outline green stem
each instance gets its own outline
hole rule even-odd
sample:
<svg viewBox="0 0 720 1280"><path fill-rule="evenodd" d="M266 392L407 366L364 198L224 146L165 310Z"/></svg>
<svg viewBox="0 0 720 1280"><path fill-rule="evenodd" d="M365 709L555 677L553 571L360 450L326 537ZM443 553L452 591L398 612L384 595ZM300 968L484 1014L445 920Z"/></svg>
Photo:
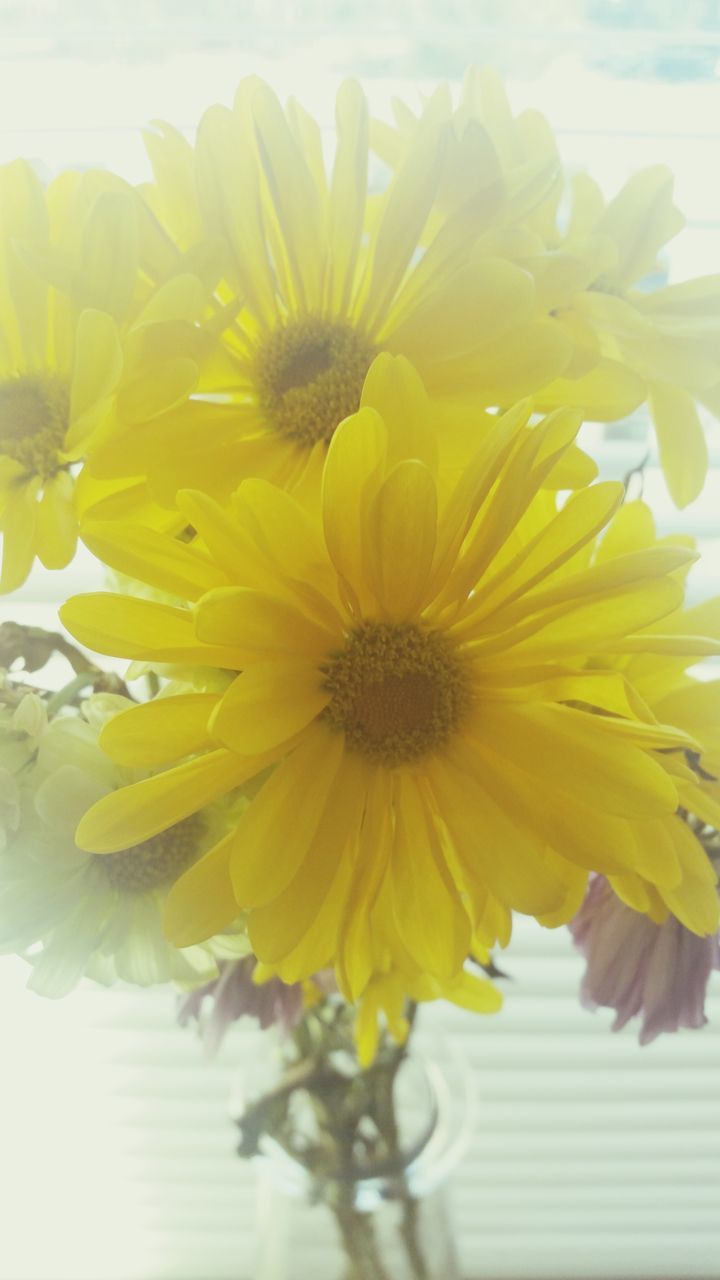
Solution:
<svg viewBox="0 0 720 1280"><path fill-rule="evenodd" d="M151 699L157 696L160 690L160 680L156 672L151 670L146 673L146 680L149 696Z"/></svg>
<svg viewBox="0 0 720 1280"><path fill-rule="evenodd" d="M95 684L98 674L90 670L79 673L69 682L51 696L47 703L48 719L55 715L61 708L74 702L79 694L86 688Z"/></svg>

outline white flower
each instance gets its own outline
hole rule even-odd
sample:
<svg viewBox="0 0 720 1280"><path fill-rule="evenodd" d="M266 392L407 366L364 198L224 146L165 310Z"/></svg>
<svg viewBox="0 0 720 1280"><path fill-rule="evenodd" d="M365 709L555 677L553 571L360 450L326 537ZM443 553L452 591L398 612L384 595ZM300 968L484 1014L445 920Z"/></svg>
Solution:
<svg viewBox="0 0 720 1280"><path fill-rule="evenodd" d="M92 855L79 850L73 837L77 824L90 805L110 791L142 775L115 765L98 746L98 733L108 717L130 706L129 700L105 693L89 697L80 714L65 714L45 725L36 741L32 768L25 770L20 786L8 769L0 778L0 817L5 816L10 835L0 857L0 950L24 952L34 968L28 986L53 998L68 993L84 974L106 984L121 979L144 986L171 980L193 987L217 975L216 954L232 954L235 946L247 947L242 933L180 950L166 942L162 924L166 894L173 881L221 836L229 815L228 805L216 805L136 847L113 855ZM30 724L30 712L22 713Z"/></svg>

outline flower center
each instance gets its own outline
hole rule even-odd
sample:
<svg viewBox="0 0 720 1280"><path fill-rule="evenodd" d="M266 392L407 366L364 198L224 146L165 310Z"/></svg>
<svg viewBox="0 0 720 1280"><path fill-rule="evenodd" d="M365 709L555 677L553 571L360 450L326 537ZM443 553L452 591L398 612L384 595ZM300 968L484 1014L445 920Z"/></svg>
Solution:
<svg viewBox="0 0 720 1280"><path fill-rule="evenodd" d="M367 757L391 767L412 761L446 743L470 702L469 681L449 640L442 633L422 630L416 625L367 622L350 634L344 650L334 655L324 669L324 686L333 696L323 714L333 727L344 732L351 746Z"/></svg>
<svg viewBox="0 0 720 1280"><path fill-rule="evenodd" d="M59 470L63 464L58 455L63 446L69 418L69 397L67 388L59 379L43 374L26 374L0 383L0 455L5 455L20 463L27 472L47 478Z"/></svg>
<svg viewBox="0 0 720 1280"><path fill-rule="evenodd" d="M338 424L358 409L364 380L376 351L368 339L347 324L307 317L275 330L261 346L256 359L256 377L261 407L276 431L309 448L318 441L329 442Z"/></svg>
<svg viewBox="0 0 720 1280"><path fill-rule="evenodd" d="M196 858L199 850L199 843L205 829L205 822L202 815L195 814L140 844L112 854L96 855L96 861L103 870L112 886L126 893L142 893L174 882Z"/></svg>

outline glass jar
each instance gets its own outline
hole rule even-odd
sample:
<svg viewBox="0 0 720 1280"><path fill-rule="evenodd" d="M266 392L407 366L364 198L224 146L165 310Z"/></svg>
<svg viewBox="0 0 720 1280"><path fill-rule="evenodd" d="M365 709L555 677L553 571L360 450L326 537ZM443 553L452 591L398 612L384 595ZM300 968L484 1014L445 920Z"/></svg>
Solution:
<svg viewBox="0 0 720 1280"><path fill-rule="evenodd" d="M472 1125L472 1092L469 1072L453 1058L446 1064L413 1056L406 1056L393 1076L389 1097L380 1103L379 1124L392 1133L390 1156L379 1163L359 1157L356 1141L351 1148L332 1152L321 1173L289 1154L275 1141L264 1140L261 1155L256 1158L259 1174L255 1280L402 1280L459 1280L457 1257L444 1196L444 1183L464 1149ZM355 1078L348 1078L347 1090L353 1090ZM300 1114L295 1121L300 1127L307 1118ZM338 1099L338 1111L343 1112L343 1098Z"/></svg>

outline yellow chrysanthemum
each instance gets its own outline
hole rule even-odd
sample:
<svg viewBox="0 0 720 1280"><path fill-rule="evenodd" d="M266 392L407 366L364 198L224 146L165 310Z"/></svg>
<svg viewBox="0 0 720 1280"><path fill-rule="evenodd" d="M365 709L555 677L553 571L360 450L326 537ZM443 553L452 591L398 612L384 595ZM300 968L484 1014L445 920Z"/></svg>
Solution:
<svg viewBox="0 0 720 1280"><path fill-rule="evenodd" d="M567 252L595 237L604 239L612 250L605 265L582 291L565 298L557 317L575 341L578 351L614 360L638 377L655 431L661 463L668 489L676 505L682 508L698 497L706 478L708 455L704 430L698 410L698 402L717 417L720 413L720 275L709 275L657 288L647 288L645 283L656 268L658 252L684 226L684 219L672 201L673 176L663 165L637 172L611 201L605 203L597 186L587 175L574 179L571 220L563 247ZM563 395L564 378L555 392Z"/></svg>
<svg viewBox="0 0 720 1280"><path fill-rule="evenodd" d="M191 610L109 595L77 596L62 609L64 622L83 642L104 652L140 659L197 662L237 673L225 693L162 698L115 718L102 743L118 761L155 766L182 761L159 775L108 797L90 811L77 833L81 846L107 853L150 837L229 789L252 780L253 797L236 830L177 882L170 899L169 936L185 944L216 932L243 906L256 955L289 981L334 961L345 994L357 998L375 975L394 970L447 982L459 973L474 934L511 910L568 918L589 868L638 871L656 884L677 873L655 850L657 821L676 810L679 796L663 752L690 746L686 735L645 716L619 673L579 669L587 657L639 651L688 652L683 638L636 634L677 607L683 592L672 572L693 557L685 548L654 548L566 576L559 569L604 526L622 498L622 486L610 482L579 491L530 538L522 536L526 511L579 428L575 414L560 411L528 429L526 409L503 415L451 490L437 482L433 434L421 431L404 406L418 402L417 377L405 362L383 357L373 382L377 403L344 422L332 439L323 474L321 524L288 493L257 478L240 485L231 516L201 493L184 493L180 506L202 541L192 547L152 534L100 526L87 537L111 564L196 602Z"/></svg>
<svg viewBox="0 0 720 1280"><path fill-rule="evenodd" d="M678 726L697 744L694 750L674 753L667 759L678 789L679 813L662 820L662 836L658 838L658 858L662 849L672 848L681 861L681 846L694 842L701 851L706 828L720 829L720 680L700 679L687 670L696 657L669 653L618 654L611 663L631 685L656 720ZM595 554L594 564L608 563L620 556L642 552L656 546L687 543L688 539L672 538L657 540L652 513L642 501L626 504L617 512ZM660 924L671 911L686 925L683 900L677 900L677 885L649 885L640 875L608 876L617 894L634 909L645 912ZM665 634L712 636L720 640L720 598L716 597L690 607L680 609L661 622ZM709 862L705 867L696 859L696 901L707 903L706 933L712 932L717 924L706 889L714 878ZM658 623L648 628L648 636L658 629Z"/></svg>
<svg viewBox="0 0 720 1280"><path fill-rule="evenodd" d="M84 474L75 486L76 465L112 426L115 413L141 424L188 394L197 381L197 366L191 357L201 336L190 323L204 305L200 281L180 270L183 264L175 248L147 225L148 216L136 194L112 175L65 173L45 193L28 163L16 161L0 168L0 528L4 536L0 591L12 590L24 581L36 556L49 569L63 568L74 555L79 512L93 506L99 514L138 518L168 527L168 513L154 508L143 476L102 483ZM164 270L164 280L157 286L143 268L150 257L155 278Z"/></svg>
<svg viewBox="0 0 720 1280"><path fill-rule="evenodd" d="M200 123L195 150L167 125L147 138L157 182L144 193L158 217L187 252L201 244L225 253L216 302L225 305L214 321L219 343L202 367L200 391L218 393L211 403L198 398L140 428L121 430L92 459L93 474L116 478L133 467L149 476L154 493L170 505L178 488L191 485L224 499L245 476L258 475L288 488L320 475L328 444L339 422L358 409L364 380L374 356L382 351L407 355L420 370L430 393L440 398L472 395L475 407L506 405L556 377L566 366L572 345L561 327L539 314L531 274L477 244L482 234L505 218L519 194L505 189L498 164L490 165L490 141L478 138L472 159L486 159L487 190L470 188L445 219L432 212L452 151L449 99L440 91L425 108L411 145L387 189L371 200L368 194L368 111L362 90L352 81L341 88L337 102L337 139L332 174L326 176L317 124L294 102L285 113L269 88L254 79L241 83L233 110L212 106Z"/></svg>
<svg viewBox="0 0 720 1280"><path fill-rule="evenodd" d="M656 432L661 462L670 493L679 507L691 502L701 491L707 468L707 450L697 400L716 416L720 413L720 276L710 275L662 288L646 288L662 248L685 224L672 199L673 175L660 164L635 174L612 200L606 203L597 184L586 174L575 175L569 183L571 198L569 219L561 209L562 181L540 190L531 208L519 208L513 222L491 229L477 247L513 262L534 277L537 312L550 316L571 343L572 353L561 376L538 390L536 404L543 412L558 406L577 405L588 419L619 419L646 400ZM446 207L452 207L456 189L472 185L467 143L481 128L489 137L507 186L533 162L540 172L549 172L558 149L545 119L532 110L513 117L499 77L489 69L469 72L453 121L457 140L446 191L440 193ZM373 141L380 153L394 165L400 164L417 131L419 119L399 103L396 129L374 124Z"/></svg>

